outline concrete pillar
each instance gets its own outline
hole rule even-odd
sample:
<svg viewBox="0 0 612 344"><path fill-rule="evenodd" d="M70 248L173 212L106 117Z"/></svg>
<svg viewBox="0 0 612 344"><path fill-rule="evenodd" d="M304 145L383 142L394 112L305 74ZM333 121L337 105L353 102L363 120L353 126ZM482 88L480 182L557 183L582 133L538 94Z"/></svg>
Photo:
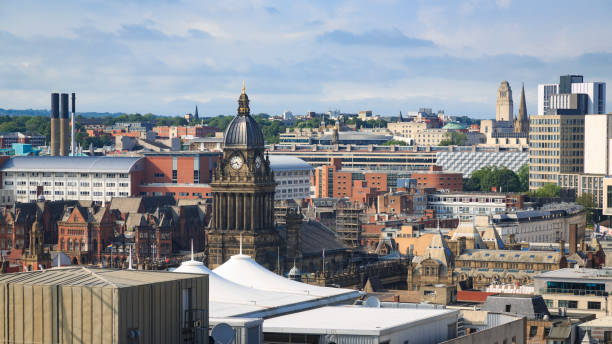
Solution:
<svg viewBox="0 0 612 344"><path fill-rule="evenodd" d="M250 219L250 229L253 230L255 229L255 215L254 217L255 212L254 207L255 209L254 202L254 194L250 193L252 194L249 194L249 209L250 215L249 213Z"/></svg>
<svg viewBox="0 0 612 344"><path fill-rule="evenodd" d="M228 200L229 204L228 209L228 228L231 229L235 229L236 227L236 219L235 215L236 211L236 203L235 194L231 193L233 194L228 194Z"/></svg>
<svg viewBox="0 0 612 344"><path fill-rule="evenodd" d="M243 195L242 193L238 193L237 195L236 193L236 222L237 220L236 228L240 230L244 230L244 210Z"/></svg>

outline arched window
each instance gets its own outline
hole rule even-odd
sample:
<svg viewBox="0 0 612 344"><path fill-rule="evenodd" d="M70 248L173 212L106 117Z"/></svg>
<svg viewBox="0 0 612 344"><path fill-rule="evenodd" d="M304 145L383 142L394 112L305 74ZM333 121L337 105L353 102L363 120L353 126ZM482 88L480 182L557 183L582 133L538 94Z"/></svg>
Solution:
<svg viewBox="0 0 612 344"><path fill-rule="evenodd" d="M69 238L68 243L67 251L72 251L72 239L70 239Z"/></svg>

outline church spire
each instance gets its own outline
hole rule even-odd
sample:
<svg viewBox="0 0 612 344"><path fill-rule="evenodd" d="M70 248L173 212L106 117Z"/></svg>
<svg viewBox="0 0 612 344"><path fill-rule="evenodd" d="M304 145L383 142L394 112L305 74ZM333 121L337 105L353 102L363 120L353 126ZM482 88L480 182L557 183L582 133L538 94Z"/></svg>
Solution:
<svg viewBox="0 0 612 344"><path fill-rule="evenodd" d="M518 114L514 124L514 132L528 132L528 125L529 121L527 113L526 105L524 87L524 83L521 91L520 104Z"/></svg>
<svg viewBox="0 0 612 344"><path fill-rule="evenodd" d="M198 108L196 104L194 119L197 120L195 121L199 120Z"/></svg>

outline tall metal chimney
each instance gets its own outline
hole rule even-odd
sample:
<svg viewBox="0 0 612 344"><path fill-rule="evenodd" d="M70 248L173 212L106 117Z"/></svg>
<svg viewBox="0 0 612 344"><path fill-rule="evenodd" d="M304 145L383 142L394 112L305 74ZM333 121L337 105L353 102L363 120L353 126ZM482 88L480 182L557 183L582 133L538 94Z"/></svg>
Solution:
<svg viewBox="0 0 612 344"><path fill-rule="evenodd" d="M51 93L51 138L49 148L49 152L51 156L55 156L59 155L59 125L58 121L59 115L59 93Z"/></svg>
<svg viewBox="0 0 612 344"><path fill-rule="evenodd" d="M75 156L75 93L72 93L71 96L72 105L71 122L71 147L70 154L71 156Z"/></svg>
<svg viewBox="0 0 612 344"><path fill-rule="evenodd" d="M68 130L69 120L69 95L66 93L61 93L61 108L59 122L60 126L59 155L62 156L67 156L69 147L69 134Z"/></svg>

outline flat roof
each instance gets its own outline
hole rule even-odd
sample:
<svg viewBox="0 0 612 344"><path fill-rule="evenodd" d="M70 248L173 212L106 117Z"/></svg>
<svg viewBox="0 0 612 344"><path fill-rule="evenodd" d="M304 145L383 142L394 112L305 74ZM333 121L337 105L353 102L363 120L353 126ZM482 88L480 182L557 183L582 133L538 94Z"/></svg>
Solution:
<svg viewBox="0 0 612 344"><path fill-rule="evenodd" d="M599 318L583 323L578 326L583 327L612 327L612 316L605 316L607 317L603 317Z"/></svg>
<svg viewBox="0 0 612 344"><path fill-rule="evenodd" d="M137 163L144 158L140 157L118 157L96 156L19 156L9 158L0 169L0 171L7 172L65 172L88 173L128 173L134 170L138 167Z"/></svg>
<svg viewBox="0 0 612 344"><path fill-rule="evenodd" d="M458 310L435 309L378 308L359 306L327 306L297 313L290 314L264 320L263 328L264 332L273 333L334 334L357 335L380 335L391 331L414 326L422 322L428 322L436 318L444 318L458 315Z"/></svg>
<svg viewBox="0 0 612 344"><path fill-rule="evenodd" d="M150 284L197 277L192 274L182 273L174 273L162 271L126 270L86 267L81 266L79 267L66 267L24 272L15 273L0 275L0 283L6 283L28 285L51 285L119 288Z"/></svg>
<svg viewBox="0 0 612 344"><path fill-rule="evenodd" d="M612 281L612 269L610 268L595 269L589 268L581 268L577 269L573 268L565 268L541 273L535 276L535 278L544 279L550 278L561 279L594 279L607 280Z"/></svg>

